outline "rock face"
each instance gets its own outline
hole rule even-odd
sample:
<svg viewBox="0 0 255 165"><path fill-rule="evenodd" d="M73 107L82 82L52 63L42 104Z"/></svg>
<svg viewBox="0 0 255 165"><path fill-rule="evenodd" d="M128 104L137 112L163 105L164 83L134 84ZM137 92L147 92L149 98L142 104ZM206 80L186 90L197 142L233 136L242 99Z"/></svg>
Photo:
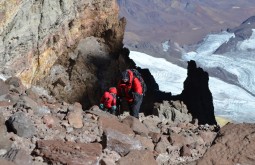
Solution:
<svg viewBox="0 0 255 165"><path fill-rule="evenodd" d="M0 71L5 77L17 75L27 87L33 84L41 85L48 89L54 96L72 102L86 100L87 105L95 103L102 89L107 88L114 83L118 68L117 60L118 58L117 54L122 50L122 42L125 24L125 20L118 21L118 6L116 0L108 0L100 1L94 0L84 1L77 0L55 1L48 0L30 1L21 0L5 1L0 2L1 9L0 14L1 21L0 22ZM101 83L97 82L100 78Z"/></svg>
<svg viewBox="0 0 255 165"><path fill-rule="evenodd" d="M238 164L243 164L250 165L254 164L255 160L255 138L254 134L255 126L254 124L228 124L222 128L221 129L219 133L217 138L212 146L205 154L202 159L198 161L198 164L201 165L208 164L206 165L221 164L227 165Z"/></svg>
<svg viewBox="0 0 255 165"><path fill-rule="evenodd" d="M208 85L209 77L208 73L202 70L204 69L200 68L197 68L195 61L192 60L188 62L188 71L186 80L184 82L184 88L182 92L177 98L184 101L183 102L187 105L188 112L191 113L193 118L197 118L200 124L207 124L205 123L212 125L217 123L215 119L214 112L213 99Z"/></svg>

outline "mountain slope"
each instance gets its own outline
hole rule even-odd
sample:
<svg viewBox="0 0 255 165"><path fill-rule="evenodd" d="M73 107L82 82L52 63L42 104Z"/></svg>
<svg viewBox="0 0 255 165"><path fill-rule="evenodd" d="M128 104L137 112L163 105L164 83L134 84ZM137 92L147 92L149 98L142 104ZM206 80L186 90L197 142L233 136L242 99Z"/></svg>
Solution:
<svg viewBox="0 0 255 165"><path fill-rule="evenodd" d="M120 15L127 18L127 24L125 38L125 43L130 44L133 42L148 42L152 41L163 42L163 41L172 40L182 45L187 44L195 43L202 39L202 37L211 32L218 31L236 26L249 17L255 14L254 9L255 9L253 0L214 1L206 0L205 1L197 0L166 0L162 1L154 0L142 0L138 1L132 0L118 0L120 7Z"/></svg>

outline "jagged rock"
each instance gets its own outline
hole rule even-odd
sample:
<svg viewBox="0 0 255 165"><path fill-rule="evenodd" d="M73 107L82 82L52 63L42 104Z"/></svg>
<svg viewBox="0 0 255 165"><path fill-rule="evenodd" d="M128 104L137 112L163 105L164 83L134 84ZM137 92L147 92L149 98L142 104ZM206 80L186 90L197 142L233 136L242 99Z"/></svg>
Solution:
<svg viewBox="0 0 255 165"><path fill-rule="evenodd" d="M155 152L156 151L159 153L166 153L167 152L167 148L170 144L166 136L162 135L159 142L157 144L155 148Z"/></svg>
<svg viewBox="0 0 255 165"><path fill-rule="evenodd" d="M170 135L169 140L172 145L175 146L179 146L180 147L184 145L185 143L185 137L179 134L173 133L171 134Z"/></svg>
<svg viewBox="0 0 255 165"><path fill-rule="evenodd" d="M107 149L115 151L121 155L121 156L125 156L127 154L132 150L138 149L136 150L138 150L142 149L142 145L140 141L135 139L135 138L128 136L130 135L124 134L115 130L107 128L105 132L105 139L104 137L105 142L104 142Z"/></svg>
<svg viewBox="0 0 255 165"><path fill-rule="evenodd" d="M177 134L183 129L179 127L171 127L169 128L170 132L177 133Z"/></svg>
<svg viewBox="0 0 255 165"><path fill-rule="evenodd" d="M196 63L196 62L192 60L188 62L188 68L187 77L185 81L184 82L184 88L182 92L177 98L183 101L187 107L187 108L190 114L191 113L193 118L197 118L200 125L201 124L205 124L216 125L217 123L215 119L214 112L213 99L208 85L209 77L208 73L206 72L201 68L197 68Z"/></svg>
<svg viewBox="0 0 255 165"><path fill-rule="evenodd" d="M37 150L36 154L43 157L48 163L53 164L61 163L62 164L68 164L83 165L86 161L86 164L93 165L91 164L95 165L99 163L99 157L101 156L102 152L102 148L101 144L97 143L87 143L89 144L82 143L66 142L55 140L40 140L42 141L37 141L37 146L35 151Z"/></svg>
<svg viewBox="0 0 255 165"><path fill-rule="evenodd" d="M132 165L130 164L135 165L157 165L157 164L156 160L155 160L152 152L148 151L144 150L146 151L140 151L135 150L131 151L127 156L121 158L117 163L119 165Z"/></svg>
<svg viewBox="0 0 255 165"><path fill-rule="evenodd" d="M31 110L31 113L36 114L34 115L42 116L46 114L50 113L50 111L48 107L43 105L38 105L40 104L27 96L23 95L22 95L15 105L13 106L16 108L23 108L29 110Z"/></svg>
<svg viewBox="0 0 255 165"><path fill-rule="evenodd" d="M155 112L154 113L159 115L159 117L161 120L165 120L170 122L177 123L189 122L192 121L192 115L187 113L187 109L185 109L185 105L181 104L179 105L184 108L178 109L175 108L179 106L173 105L173 103L171 102L165 101L164 100L162 104L156 104L154 108L155 108L154 110Z"/></svg>
<svg viewBox="0 0 255 165"><path fill-rule="evenodd" d="M18 165L32 165L32 160L30 155L24 150L20 149L15 149L14 148L10 149L4 156L3 154L3 158L4 158L9 161L13 162Z"/></svg>
<svg viewBox="0 0 255 165"><path fill-rule="evenodd" d="M144 120L141 122L148 128L150 132L159 133L160 133L160 130L157 125L161 122L160 119L155 116L154 117L150 116L149 116Z"/></svg>
<svg viewBox="0 0 255 165"><path fill-rule="evenodd" d="M162 153L158 155L156 159L156 162L159 164L163 164L168 162L170 158L170 155L167 153Z"/></svg>
<svg viewBox="0 0 255 165"><path fill-rule="evenodd" d="M150 132L149 135L154 143L157 143L159 140L161 136L161 134L159 133Z"/></svg>
<svg viewBox="0 0 255 165"><path fill-rule="evenodd" d="M180 152L180 156L192 156L190 149L185 145L181 147Z"/></svg>
<svg viewBox="0 0 255 165"><path fill-rule="evenodd" d="M203 140L205 144L205 145L210 146L214 140L217 134L216 132L206 131L199 131L199 135Z"/></svg>
<svg viewBox="0 0 255 165"><path fill-rule="evenodd" d="M143 124L136 118L131 116L129 116L127 117L121 122L127 125L137 134L144 136L148 136L149 131L147 127Z"/></svg>
<svg viewBox="0 0 255 165"><path fill-rule="evenodd" d="M110 150L106 148L106 149L103 150L103 156L101 157L106 158L109 160L113 160L113 161L115 165L115 162L119 160L121 157L117 152Z"/></svg>
<svg viewBox="0 0 255 165"><path fill-rule="evenodd" d="M71 106L67 109L69 109L69 111L67 115L67 119L70 125L75 128L82 128L83 126L83 111L81 105L79 103L75 103L75 104Z"/></svg>
<svg viewBox="0 0 255 165"><path fill-rule="evenodd" d="M254 124L235 124L231 123L222 127L213 145L210 147L201 160L199 160L197 164L200 165L209 164L207 165L218 164L230 165L235 164L245 164L250 165L254 164L255 160L255 138L254 134L255 126Z"/></svg>
<svg viewBox="0 0 255 165"><path fill-rule="evenodd" d="M33 124L29 118L27 117L26 117L25 113L21 112L17 112L9 118L7 122L7 126L9 130L14 132L15 133L19 136L24 137L31 137L36 134L36 130Z"/></svg>
<svg viewBox="0 0 255 165"><path fill-rule="evenodd" d="M149 139L149 138L138 135L136 135L135 138L136 139L141 142L142 146L145 150L154 151L154 145L151 139Z"/></svg>
<svg viewBox="0 0 255 165"><path fill-rule="evenodd" d="M134 136L134 132L133 131L130 127L125 124L121 123L115 118L109 118L101 116L100 116L98 121L100 126L101 126L104 132L109 129L111 129L120 133L125 134L123 135L128 136L133 137Z"/></svg>

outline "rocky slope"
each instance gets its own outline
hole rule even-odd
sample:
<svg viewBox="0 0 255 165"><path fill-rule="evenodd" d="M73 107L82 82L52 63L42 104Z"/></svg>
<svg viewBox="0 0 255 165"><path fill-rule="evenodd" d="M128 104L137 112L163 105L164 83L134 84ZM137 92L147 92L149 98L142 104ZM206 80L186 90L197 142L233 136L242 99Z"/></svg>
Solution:
<svg viewBox="0 0 255 165"><path fill-rule="evenodd" d="M79 103L69 104L65 102L60 102L43 90L34 87L27 90L18 78L13 77L4 82L0 81L1 85L0 116L0 163L7 162L10 164L35 164L39 165L48 164L110 164L144 164L173 164L189 162L199 159L205 152L212 143L217 133L215 132L217 127L206 125L198 125L197 120L193 120L186 107L183 102L177 101L165 101L162 103L155 104L154 113L159 115L145 117L141 112L140 116L140 120L130 116L126 113L117 117L101 111L97 106L93 106L89 110L83 109Z"/></svg>
<svg viewBox="0 0 255 165"><path fill-rule="evenodd" d="M135 66L134 62L128 58L129 49L122 49L122 43L125 19L118 20L118 8L116 1L106 0L76 1L51 1L47 0L31 1L14 1L0 1L1 11L0 36L1 75L0 88L0 165L23 165L70 164L74 165L87 164L100 164L107 165L118 164L122 165L137 164L202 164L213 160L214 165L218 163L215 151L229 149L224 153L220 154L221 161L250 164L254 159L252 142L254 133L252 124L245 126L231 124L222 128L219 134L217 125L200 125L206 115L211 115L213 111L206 73L196 68L194 74L189 74L184 84L184 92L182 100L186 102L187 106L181 101L173 98L170 93L164 93L158 90L158 86L148 70L141 70L150 89L146 95L143 108L144 112L150 108L150 113L145 116L141 112L139 120L130 116L126 113L119 116L114 116L102 111L96 106L89 106L98 103L101 92L116 83L119 72L126 68ZM199 113L203 114L201 118L193 114L198 120L192 117L189 100L192 96L196 96L195 104L198 103ZM203 88L200 93L189 89L197 85L195 80L201 80ZM200 95L206 96L206 100L197 99ZM210 116L211 124L215 124L214 117ZM201 112L205 109L210 110L209 114ZM231 144L241 141L241 146ZM230 134L227 129L231 129L235 134ZM228 153L233 153L229 161ZM249 155L243 148L251 151ZM206 105L199 107L200 103Z"/></svg>
<svg viewBox="0 0 255 165"><path fill-rule="evenodd" d="M69 0L65 1L61 1L42 0L36 1L14 0L12 1L0 1L0 16L1 20L0 25L0 70L2 75L6 78L12 76L16 76L20 78L24 85L28 87L32 84L36 84L44 87L50 91L52 95L69 102L73 102L83 100L89 100L90 104L96 103L94 99L99 97L100 89L104 89L112 84L115 80L120 63L118 60L118 55L122 48L122 42L125 24L125 19L119 21L118 16L118 6L116 0L105 0L73 1ZM100 78L102 84L98 83Z"/></svg>

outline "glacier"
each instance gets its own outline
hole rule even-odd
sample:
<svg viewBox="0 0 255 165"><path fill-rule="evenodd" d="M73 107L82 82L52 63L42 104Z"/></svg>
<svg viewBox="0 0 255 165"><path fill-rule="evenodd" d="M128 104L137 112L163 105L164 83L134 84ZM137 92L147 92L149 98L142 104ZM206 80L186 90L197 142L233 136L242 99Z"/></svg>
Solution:
<svg viewBox="0 0 255 165"><path fill-rule="evenodd" d="M212 93L215 112L215 115L223 117L231 120L237 122L242 122L255 123L255 97L241 87L231 84L225 82L219 79L214 77L209 77L209 87ZM130 51L130 57L136 64L138 66L142 68L148 68L158 84L160 90L170 92L175 95L181 93L183 89L183 83L187 76L187 70L172 63L162 58L153 57L147 54L135 51ZM206 63L206 59L203 60L197 59L197 54L192 58L197 61ZM212 60L211 63L217 62L217 58L213 57L209 60ZM225 60L224 58L220 58L220 60ZM222 42L226 40L220 40ZM226 63L229 61L225 61ZM232 69L234 70L234 66Z"/></svg>
<svg viewBox="0 0 255 165"><path fill-rule="evenodd" d="M204 40L197 49L196 51L188 52L183 53L182 59L187 61L191 60L195 60L199 65L205 68L215 68L219 67L236 76L238 80L238 84L243 88L248 91L255 96L255 51L250 51L250 49L255 49L255 29L249 39L242 41L237 44L237 50L235 51L226 53L222 55L216 54L213 53L225 42L226 42L232 37L234 37L234 34L225 32L223 33L212 35L208 35L209 40L207 39ZM208 46L213 45L215 46Z"/></svg>

